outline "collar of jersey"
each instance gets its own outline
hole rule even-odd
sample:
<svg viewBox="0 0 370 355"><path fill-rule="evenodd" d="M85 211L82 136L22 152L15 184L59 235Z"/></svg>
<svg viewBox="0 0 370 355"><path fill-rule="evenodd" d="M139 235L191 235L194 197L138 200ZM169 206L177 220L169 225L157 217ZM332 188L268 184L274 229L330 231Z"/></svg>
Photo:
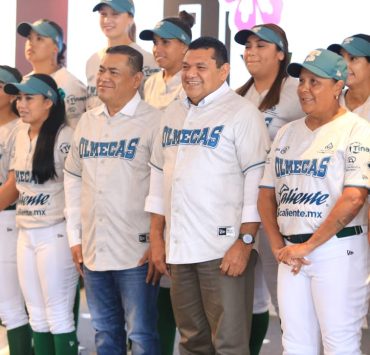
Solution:
<svg viewBox="0 0 370 355"><path fill-rule="evenodd" d="M129 116L133 117L139 104L141 100L140 96L138 92L136 92L136 93L132 99L114 116L118 115L117 114ZM105 104L101 106L101 111L98 113L104 113L107 117L111 117L108 112L108 110Z"/></svg>
<svg viewBox="0 0 370 355"><path fill-rule="evenodd" d="M228 82L224 82L219 88L201 100L196 107L201 107L206 106L224 94L229 90L229 85L226 83ZM194 106L189 99L190 98L186 98L184 101L185 105L189 108L192 106Z"/></svg>

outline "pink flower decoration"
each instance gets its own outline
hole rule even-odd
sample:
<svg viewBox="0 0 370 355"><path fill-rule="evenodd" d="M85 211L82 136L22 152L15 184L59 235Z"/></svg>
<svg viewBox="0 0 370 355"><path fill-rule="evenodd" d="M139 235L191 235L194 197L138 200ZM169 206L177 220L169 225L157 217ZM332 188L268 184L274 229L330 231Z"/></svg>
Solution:
<svg viewBox="0 0 370 355"><path fill-rule="evenodd" d="M282 0L224 0L227 4L235 1L239 1L237 8L234 18L235 24L239 30L252 27L256 25L256 18L257 10L261 15L263 23L273 23L277 24L280 22L282 10Z"/></svg>

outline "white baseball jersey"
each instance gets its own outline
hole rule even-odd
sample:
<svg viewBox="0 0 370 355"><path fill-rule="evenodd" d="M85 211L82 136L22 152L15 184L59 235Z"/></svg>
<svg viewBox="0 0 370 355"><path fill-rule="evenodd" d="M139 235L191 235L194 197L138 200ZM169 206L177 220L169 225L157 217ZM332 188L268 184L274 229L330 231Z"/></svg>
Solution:
<svg viewBox="0 0 370 355"><path fill-rule="evenodd" d="M294 121L281 128L276 137L267 160L264 175L261 183L262 187L274 188L278 206L277 215L280 232L284 235L290 235L306 233L312 233L317 230L330 212L346 186L370 187L369 181L370 141L370 127L369 123L355 114L348 112L334 120L312 131L305 125L305 119ZM365 205L358 214L348 225L367 225L367 206Z"/></svg>
<svg viewBox="0 0 370 355"><path fill-rule="evenodd" d="M299 101L297 93L298 80L288 76L283 82L281 87L279 103L275 106L262 112L268 129L271 140L273 140L279 128L289 122L305 116L305 114L302 110ZM246 94L245 97L253 102L258 107L267 94L268 90L263 91L262 93L258 93L258 92L253 84Z"/></svg>
<svg viewBox="0 0 370 355"><path fill-rule="evenodd" d="M17 132L22 124L21 120L15 119L3 125L0 125L0 186L7 181L12 152Z"/></svg>
<svg viewBox="0 0 370 355"><path fill-rule="evenodd" d="M269 143L268 134L260 113L252 104L232 91L227 84L223 84L220 88L201 101L198 106L191 105L188 100L182 101L178 100L169 105L164 115L151 160L151 167L163 170L164 184L164 205L166 220L166 250L167 262L176 264L202 262L222 258L227 250L235 241L239 234L244 198L244 174L253 169L262 168Z"/></svg>
<svg viewBox="0 0 370 355"><path fill-rule="evenodd" d="M100 64L102 59L105 54L107 48L103 48L97 52L92 55L88 60L86 64L87 90L87 99L86 106L88 110L96 107L102 104L101 100L98 98L97 93L96 82ZM143 67L144 81L152 74L159 71L160 69L154 59L153 55L143 49L137 44L133 42L128 45L138 51L143 55Z"/></svg>
<svg viewBox="0 0 370 355"><path fill-rule="evenodd" d="M144 211L144 202L149 189L150 168L148 164L152 150L152 146L159 127L161 113L140 99L138 92L131 101L119 112L115 116L110 117L104 104L88 112L83 115L75 131L72 147L65 164L65 172L81 178L81 221L72 222L73 215L68 210L76 206L67 206L67 227L71 246L71 236L77 234L70 226L81 224L82 238L82 247L84 263L90 270L98 271L111 270L120 270L136 267L148 246L147 242L150 225L150 215Z"/></svg>
<svg viewBox="0 0 370 355"><path fill-rule="evenodd" d="M166 108L170 103L176 100L181 99L187 97L182 88L181 75L181 71L179 72L168 81L166 82L163 77L163 70L150 76L146 81L144 87L144 97L145 101L152 105L152 106L162 110Z"/></svg>
<svg viewBox="0 0 370 355"><path fill-rule="evenodd" d="M356 108L356 109L351 112L353 112L366 119L370 122L370 95L367 100L360 106ZM340 97L340 102L341 106L345 107L349 110L346 106L345 97L346 91L348 90L344 90L342 93L342 95Z"/></svg>
<svg viewBox="0 0 370 355"><path fill-rule="evenodd" d="M37 140L35 137L31 142L28 133L28 125L24 125L19 131L16 138L14 153L11 163L10 170L14 170L16 181L16 186L19 193L19 198L17 203L16 222L18 228L36 228L52 226L63 221L64 217L63 213L64 205L63 170L64 162L70 147L70 142L72 138L73 130L67 126L62 127L57 135L54 150L55 168L57 177L39 185L32 177L32 162Z"/></svg>
<svg viewBox="0 0 370 355"><path fill-rule="evenodd" d="M86 94L87 96L86 86L64 67L62 67L51 75L56 82L59 88L62 88L65 93L65 99L64 97L66 112L66 116L68 125L75 128L79 119L86 109Z"/></svg>

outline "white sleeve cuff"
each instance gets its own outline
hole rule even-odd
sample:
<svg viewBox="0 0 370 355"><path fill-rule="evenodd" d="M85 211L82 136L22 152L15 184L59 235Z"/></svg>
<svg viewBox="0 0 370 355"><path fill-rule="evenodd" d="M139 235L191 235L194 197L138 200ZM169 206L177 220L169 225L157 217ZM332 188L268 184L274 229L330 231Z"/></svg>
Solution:
<svg viewBox="0 0 370 355"><path fill-rule="evenodd" d="M263 165L254 169L249 170L245 173L244 184L244 200L242 214L242 223L253 222L260 222L260 217L257 208L257 203L259 188L258 188L263 172Z"/></svg>
<svg viewBox="0 0 370 355"><path fill-rule="evenodd" d="M64 171L64 180L65 202L65 206L64 213L66 220L66 226L69 245L71 247L78 244L81 244L81 178Z"/></svg>
<svg viewBox="0 0 370 355"><path fill-rule="evenodd" d="M69 245L69 247L74 247L72 246L78 245L82 243L81 240L81 231L78 229L74 229L68 230L67 228L67 233Z"/></svg>
<svg viewBox="0 0 370 355"><path fill-rule="evenodd" d="M146 197L144 210L147 212L153 213L161 215L164 215L164 206L163 199L159 197L150 195Z"/></svg>
<svg viewBox="0 0 370 355"><path fill-rule="evenodd" d="M164 195L163 186L163 172L157 169L152 167L150 177L150 184L149 193L146 199L145 204L144 210L148 212L164 215L164 204L163 193Z"/></svg>
<svg viewBox="0 0 370 355"><path fill-rule="evenodd" d="M257 205L247 205L249 206L244 206L242 212L242 218L241 223L256 222L261 222L261 220L257 209Z"/></svg>

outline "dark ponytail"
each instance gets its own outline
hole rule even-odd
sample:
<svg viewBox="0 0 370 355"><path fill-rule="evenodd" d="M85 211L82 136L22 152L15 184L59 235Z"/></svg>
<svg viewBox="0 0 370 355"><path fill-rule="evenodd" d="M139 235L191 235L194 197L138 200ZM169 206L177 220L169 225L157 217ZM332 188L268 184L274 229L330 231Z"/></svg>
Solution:
<svg viewBox="0 0 370 355"><path fill-rule="evenodd" d="M51 77L45 74L33 74L33 76L44 82L58 93L57 103L53 104L49 112L48 118L46 119L41 127L38 137L33 158L32 167L32 173L33 177L37 183L42 184L49 180L57 177L55 166L54 153L54 148L58 132L65 123L65 106L64 101L60 94L56 83Z"/></svg>

